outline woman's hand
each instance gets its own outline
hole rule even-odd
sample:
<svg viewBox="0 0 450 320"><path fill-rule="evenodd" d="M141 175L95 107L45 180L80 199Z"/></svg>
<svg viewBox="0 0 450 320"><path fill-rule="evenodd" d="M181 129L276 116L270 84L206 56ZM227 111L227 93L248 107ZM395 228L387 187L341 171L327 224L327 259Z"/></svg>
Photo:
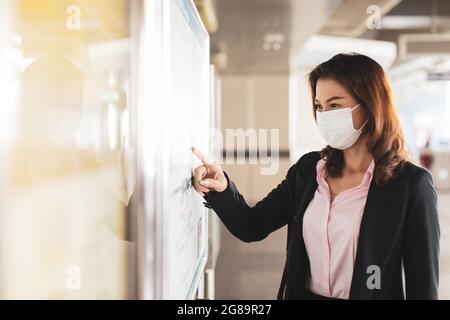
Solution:
<svg viewBox="0 0 450 320"><path fill-rule="evenodd" d="M196 168L193 173L194 179L194 187L197 192L203 193L207 193L211 191L222 192L227 188L228 182L222 169L221 166L216 164L210 160L205 156L197 149L193 147L192 150L193 154L202 162L202 165Z"/></svg>

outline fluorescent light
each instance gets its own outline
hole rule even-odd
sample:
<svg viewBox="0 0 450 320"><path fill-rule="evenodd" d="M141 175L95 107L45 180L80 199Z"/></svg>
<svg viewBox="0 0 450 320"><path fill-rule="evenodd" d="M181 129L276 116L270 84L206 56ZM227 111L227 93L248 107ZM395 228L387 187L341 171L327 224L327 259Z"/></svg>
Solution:
<svg viewBox="0 0 450 320"><path fill-rule="evenodd" d="M381 21L381 29L390 29L392 30L397 29L411 29L426 28L430 26L431 20L430 16L384 16Z"/></svg>

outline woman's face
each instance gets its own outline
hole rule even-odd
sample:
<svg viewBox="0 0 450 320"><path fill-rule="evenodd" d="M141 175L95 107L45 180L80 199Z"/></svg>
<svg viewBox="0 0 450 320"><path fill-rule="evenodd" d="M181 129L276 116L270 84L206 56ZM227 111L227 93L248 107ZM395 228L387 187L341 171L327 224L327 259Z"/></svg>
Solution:
<svg viewBox="0 0 450 320"><path fill-rule="evenodd" d="M345 88L336 81L332 79L324 79L319 79L317 83L316 89L315 110L319 112L326 112L332 110L344 108L354 108L358 103L346 90ZM361 106L353 110L352 115L354 129L360 129L367 119L364 109Z"/></svg>

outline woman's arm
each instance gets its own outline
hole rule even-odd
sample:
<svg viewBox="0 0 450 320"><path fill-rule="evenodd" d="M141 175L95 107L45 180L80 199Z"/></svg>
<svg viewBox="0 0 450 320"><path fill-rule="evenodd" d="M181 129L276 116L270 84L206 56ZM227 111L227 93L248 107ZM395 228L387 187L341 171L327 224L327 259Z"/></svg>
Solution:
<svg viewBox="0 0 450 320"><path fill-rule="evenodd" d="M435 191L431 174L425 170L421 170L418 174L411 188L410 201L406 218L403 261L405 274L406 299L438 299L439 268L439 247L440 231L437 206L437 196Z"/></svg>
<svg viewBox="0 0 450 320"><path fill-rule="evenodd" d="M302 156L297 163L290 168L284 180L263 199L257 203L254 207L250 207L246 202L244 198L238 191L235 185L223 171L219 165L213 163L203 155L197 149L193 148L193 153L202 161L203 165L194 170L194 186L197 191L205 193L204 197L209 207L213 208L221 220L232 234L243 241L250 242L262 240L272 232L280 228L289 222L290 216L295 195L294 192L302 192L298 190L295 190L297 178L304 179L313 171L313 167L320 158L319 152L311 152Z"/></svg>
<svg viewBox="0 0 450 320"><path fill-rule="evenodd" d="M294 187L296 171L300 161L290 168L285 179L262 200L257 203L254 207L250 207L237 189L236 186L225 173L228 183L228 187L222 192L210 192L206 194L204 198L217 214L221 220L232 234L241 240L247 242L259 241L265 238L272 232L287 224L288 220L288 210L289 190Z"/></svg>

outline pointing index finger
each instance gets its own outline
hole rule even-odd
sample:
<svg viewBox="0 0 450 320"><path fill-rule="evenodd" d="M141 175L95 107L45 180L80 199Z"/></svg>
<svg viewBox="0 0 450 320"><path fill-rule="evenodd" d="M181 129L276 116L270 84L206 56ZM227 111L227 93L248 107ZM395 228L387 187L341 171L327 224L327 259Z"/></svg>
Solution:
<svg viewBox="0 0 450 320"><path fill-rule="evenodd" d="M191 148L191 149L194 155L204 164L208 166L210 166L214 164L213 161L212 161L206 156L198 149L194 147Z"/></svg>

